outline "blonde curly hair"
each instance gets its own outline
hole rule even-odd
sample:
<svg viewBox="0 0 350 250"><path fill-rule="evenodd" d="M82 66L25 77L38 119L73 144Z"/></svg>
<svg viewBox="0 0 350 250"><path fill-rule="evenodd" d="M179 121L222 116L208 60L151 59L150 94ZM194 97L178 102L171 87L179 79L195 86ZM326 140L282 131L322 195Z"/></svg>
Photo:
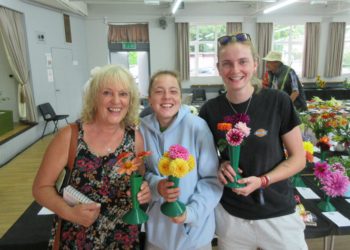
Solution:
<svg viewBox="0 0 350 250"><path fill-rule="evenodd" d="M139 92L133 77L129 71L123 67L118 65L106 65L100 68L96 67L91 72L91 76L87 83L85 87L83 99L83 108L81 114L81 118L82 122L86 123L90 123L96 118L97 104L98 94L101 89L107 84L112 83L116 85L120 85L124 87L128 90L130 94L130 98L129 109L122 123L126 126L133 126L138 124L139 111L140 105L139 96Z"/></svg>

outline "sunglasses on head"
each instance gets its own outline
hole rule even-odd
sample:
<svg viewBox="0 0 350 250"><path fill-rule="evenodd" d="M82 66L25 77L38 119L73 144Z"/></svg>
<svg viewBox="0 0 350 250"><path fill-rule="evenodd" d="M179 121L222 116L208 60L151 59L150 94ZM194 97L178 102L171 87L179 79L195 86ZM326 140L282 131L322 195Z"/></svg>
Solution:
<svg viewBox="0 0 350 250"><path fill-rule="evenodd" d="M251 41L251 38L249 34L245 33L238 33L240 34L230 35L223 36L217 39L218 43L220 46L225 45L232 42L238 42Z"/></svg>

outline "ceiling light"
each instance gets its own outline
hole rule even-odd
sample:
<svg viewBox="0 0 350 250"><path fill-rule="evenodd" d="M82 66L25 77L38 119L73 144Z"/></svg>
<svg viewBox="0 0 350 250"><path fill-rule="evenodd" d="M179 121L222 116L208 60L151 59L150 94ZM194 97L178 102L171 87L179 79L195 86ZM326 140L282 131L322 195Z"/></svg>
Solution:
<svg viewBox="0 0 350 250"><path fill-rule="evenodd" d="M327 4L327 0L311 0L310 3L311 5L318 4L322 4L326 5Z"/></svg>
<svg viewBox="0 0 350 250"><path fill-rule="evenodd" d="M174 4L173 5L171 12L173 14L175 14L180 5L183 0L176 0Z"/></svg>
<svg viewBox="0 0 350 250"><path fill-rule="evenodd" d="M147 5L160 5L160 0L144 0L144 3Z"/></svg>
<svg viewBox="0 0 350 250"><path fill-rule="evenodd" d="M286 1L279 3L275 5L264 10L263 13L266 14L274 11L281 8L291 4L297 1L298 0L286 0Z"/></svg>

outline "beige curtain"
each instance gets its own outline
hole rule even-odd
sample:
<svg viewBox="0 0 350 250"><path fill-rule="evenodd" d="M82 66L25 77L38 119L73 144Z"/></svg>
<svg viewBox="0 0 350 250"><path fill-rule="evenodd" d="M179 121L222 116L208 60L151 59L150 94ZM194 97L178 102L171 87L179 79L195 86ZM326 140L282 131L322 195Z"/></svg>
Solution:
<svg viewBox="0 0 350 250"><path fill-rule="evenodd" d="M319 57L320 37L320 23L306 23L305 32L305 43L303 57L303 64L302 73L303 77L312 78L316 77L318 68Z"/></svg>
<svg viewBox="0 0 350 250"><path fill-rule="evenodd" d="M344 22L332 22L334 23L330 23L330 27L328 39L328 44L326 54L325 77L331 77L340 76L341 74L343 54L346 25L346 23Z"/></svg>
<svg viewBox="0 0 350 250"><path fill-rule="evenodd" d="M131 24L127 25L109 25L108 38L108 42L110 43L125 42L131 42L148 43L149 39L148 24Z"/></svg>
<svg viewBox="0 0 350 250"><path fill-rule="evenodd" d="M6 8L0 7L0 34L3 41L6 55L13 74L18 83L18 103L20 120L30 122L37 122L37 112L35 106L31 87L29 83L29 68L27 58L28 52L27 52L25 32L23 14L10 10Z"/></svg>
<svg viewBox="0 0 350 250"><path fill-rule="evenodd" d="M273 23L257 23L256 25L257 37L256 35L257 47L257 52L259 57L261 58L265 57L270 50L271 50L272 44L273 27ZM261 79L266 69L265 68L265 63L264 61L260 61L258 68L257 76Z"/></svg>
<svg viewBox="0 0 350 250"><path fill-rule="evenodd" d="M175 26L176 33L177 53L176 52L177 58L177 65L180 76L182 80L189 80L190 78L190 73L189 52L189 24L187 23L176 23Z"/></svg>
<svg viewBox="0 0 350 250"><path fill-rule="evenodd" d="M238 33L242 32L242 23L239 23L229 22L227 23L226 24L226 34L230 35L231 34Z"/></svg>

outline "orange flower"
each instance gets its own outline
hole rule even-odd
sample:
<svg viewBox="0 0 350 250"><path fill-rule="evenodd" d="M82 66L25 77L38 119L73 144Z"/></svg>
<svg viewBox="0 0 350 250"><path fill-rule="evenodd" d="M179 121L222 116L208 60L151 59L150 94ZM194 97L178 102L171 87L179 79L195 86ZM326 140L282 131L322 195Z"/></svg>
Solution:
<svg viewBox="0 0 350 250"><path fill-rule="evenodd" d="M151 155L153 153L150 151L144 151L140 153L136 156L139 158L144 159L146 157Z"/></svg>
<svg viewBox="0 0 350 250"><path fill-rule="evenodd" d="M320 138L319 142L321 143L328 144L329 142L329 138L326 136L324 136Z"/></svg>
<svg viewBox="0 0 350 250"><path fill-rule="evenodd" d="M232 124L230 123L218 123L217 125L217 129L220 131L227 131L231 129L232 128Z"/></svg>
<svg viewBox="0 0 350 250"><path fill-rule="evenodd" d="M138 170L139 166L141 166L143 163L143 159L148 156L151 155L151 151L142 151L144 152L140 152L135 158L131 160L132 153L130 152L123 152L117 156L117 165L119 165L117 172L122 175L122 174L126 174L131 175L133 172Z"/></svg>
<svg viewBox="0 0 350 250"><path fill-rule="evenodd" d="M120 175L124 174L131 175L134 171L138 170L138 165L140 165L136 163L137 158L136 158L131 161L129 160L124 161L126 162L119 162L120 167L117 171Z"/></svg>

